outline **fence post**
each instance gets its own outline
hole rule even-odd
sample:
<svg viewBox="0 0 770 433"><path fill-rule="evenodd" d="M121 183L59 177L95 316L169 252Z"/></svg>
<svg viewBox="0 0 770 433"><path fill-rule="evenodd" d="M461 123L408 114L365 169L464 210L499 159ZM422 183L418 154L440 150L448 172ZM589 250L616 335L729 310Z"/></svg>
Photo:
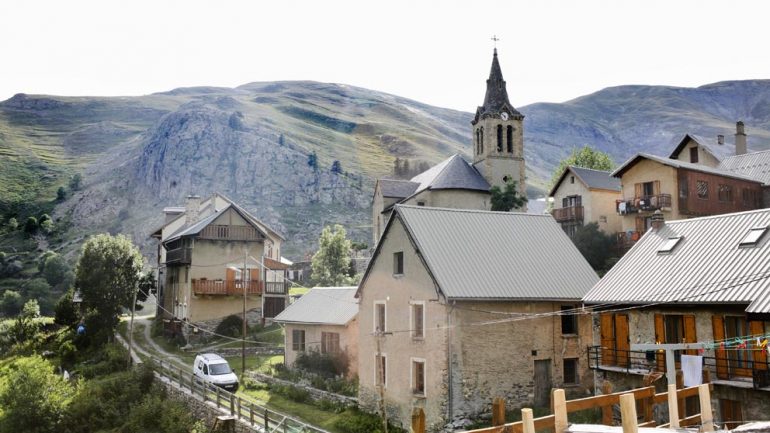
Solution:
<svg viewBox="0 0 770 433"><path fill-rule="evenodd" d="M231 415L234 415L235 413L235 396L232 394L230 394L230 411Z"/></svg>
<svg viewBox="0 0 770 433"><path fill-rule="evenodd" d="M265 431L269 431L269 422L268 411L265 407L264 414L264 425Z"/></svg>
<svg viewBox="0 0 770 433"><path fill-rule="evenodd" d="M612 404L607 406L602 406L601 411L602 409L602 425L613 426L613 417ZM602 385L602 389L601 390L604 395L608 395L612 393L612 385L609 381L605 381Z"/></svg>
<svg viewBox="0 0 770 433"><path fill-rule="evenodd" d="M493 399L492 412L492 426L500 426L505 424L505 399L501 397L497 397Z"/></svg>
<svg viewBox="0 0 770 433"><path fill-rule="evenodd" d="M254 419L253 404L249 404L249 421L251 425L254 425Z"/></svg>
<svg viewBox="0 0 770 433"><path fill-rule="evenodd" d="M624 394L620 396L621 416L623 433L638 433L637 417L634 394L630 393L631 394Z"/></svg>
<svg viewBox="0 0 770 433"><path fill-rule="evenodd" d="M424 412L422 408L417 407L413 409L411 423L411 433L425 433L425 416Z"/></svg>
<svg viewBox="0 0 770 433"><path fill-rule="evenodd" d="M678 398L678 413L681 415L686 415L687 412L686 407L686 400L683 398ZM683 376L683 372L680 370L676 370L676 383L677 389L684 389Z"/></svg>
<svg viewBox="0 0 770 433"><path fill-rule="evenodd" d="M568 425L565 393L563 389L555 389L553 393L554 417L554 429L555 433L563 433L567 429Z"/></svg>
<svg viewBox="0 0 770 433"><path fill-rule="evenodd" d="M680 427L679 422L679 416L677 398L677 390L675 384L669 384L668 387L667 398L668 396L669 422L669 428L675 429Z"/></svg>
<svg viewBox="0 0 770 433"><path fill-rule="evenodd" d="M701 417L701 421L702 431L707 432L713 432L714 428L713 417L711 405L710 392L708 384L703 384L699 386L699 394Z"/></svg>
<svg viewBox="0 0 770 433"><path fill-rule="evenodd" d="M216 407L219 408L220 406L220 388L218 387L216 387Z"/></svg>
<svg viewBox="0 0 770 433"><path fill-rule="evenodd" d="M521 410L522 415L523 433L535 433L535 430L533 416L533 410L529 408L525 408Z"/></svg>

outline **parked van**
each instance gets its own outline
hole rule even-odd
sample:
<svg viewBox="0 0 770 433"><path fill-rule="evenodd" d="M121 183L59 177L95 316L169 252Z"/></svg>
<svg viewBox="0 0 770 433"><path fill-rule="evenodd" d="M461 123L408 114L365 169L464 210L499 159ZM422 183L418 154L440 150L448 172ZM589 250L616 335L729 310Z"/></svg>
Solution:
<svg viewBox="0 0 770 433"><path fill-rule="evenodd" d="M194 363L193 370L194 375L201 380L223 388L232 392L236 392L239 384L238 379L226 360L217 354L211 353L197 354Z"/></svg>

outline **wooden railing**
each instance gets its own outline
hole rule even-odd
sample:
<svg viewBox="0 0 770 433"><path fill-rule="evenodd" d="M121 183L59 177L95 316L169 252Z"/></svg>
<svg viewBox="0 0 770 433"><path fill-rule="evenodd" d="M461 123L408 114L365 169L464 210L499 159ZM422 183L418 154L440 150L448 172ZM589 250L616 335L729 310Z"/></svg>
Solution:
<svg viewBox="0 0 770 433"><path fill-rule="evenodd" d="M182 247L166 251L166 263L172 264L173 263L183 264L187 264L191 263L192 248L187 247Z"/></svg>
<svg viewBox="0 0 770 433"><path fill-rule="evenodd" d="M616 200L616 211L620 214L625 214L636 213L642 211L652 211L664 208L672 208L672 196L669 194L659 194L647 196L635 197L631 199Z"/></svg>
<svg viewBox="0 0 770 433"><path fill-rule="evenodd" d="M263 235L256 229L250 226L217 225L210 225L201 230L199 237L202 239L227 240L259 241L264 239Z"/></svg>
<svg viewBox="0 0 770 433"><path fill-rule="evenodd" d="M265 284L265 294L287 294L289 287L289 282L276 282L267 281Z"/></svg>
<svg viewBox="0 0 770 433"><path fill-rule="evenodd" d="M577 221L583 221L584 217L584 206L571 206L555 209L553 209L553 215L554 219L558 222Z"/></svg>
<svg viewBox="0 0 770 433"><path fill-rule="evenodd" d="M234 280L213 280L193 279L192 282L193 293L196 295L243 295L245 286L247 290L247 294L258 295L263 292L263 285L261 280L250 280L246 281Z"/></svg>

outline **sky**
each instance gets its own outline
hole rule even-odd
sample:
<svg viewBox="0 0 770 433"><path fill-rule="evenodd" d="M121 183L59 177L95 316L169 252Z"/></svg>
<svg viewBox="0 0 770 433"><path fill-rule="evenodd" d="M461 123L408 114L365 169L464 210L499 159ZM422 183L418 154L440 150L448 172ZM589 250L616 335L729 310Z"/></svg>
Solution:
<svg viewBox="0 0 770 433"><path fill-rule="evenodd" d="M770 58L767 54L767 21L770 1L649 0L639 1L612 0L404 1L283 0L279 1L61 0L5 1L0 4L0 101L19 93L77 96L121 96L140 95L189 86L236 86L254 81L309 80L349 84L398 95L438 106L473 112L482 102L493 49L492 35L496 35L500 61L512 104L518 107L536 102L561 102L611 86L627 84L667 85L693 87L723 80L770 78Z"/></svg>

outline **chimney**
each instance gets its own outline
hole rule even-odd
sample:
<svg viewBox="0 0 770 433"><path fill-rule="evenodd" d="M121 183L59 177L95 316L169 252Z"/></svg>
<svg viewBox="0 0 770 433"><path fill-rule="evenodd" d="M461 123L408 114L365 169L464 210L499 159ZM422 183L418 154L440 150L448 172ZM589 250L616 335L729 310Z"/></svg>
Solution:
<svg viewBox="0 0 770 433"><path fill-rule="evenodd" d="M651 226L653 230L657 231L664 227L665 223L665 221L662 213L660 210L656 210L653 214L651 218Z"/></svg>
<svg viewBox="0 0 770 433"><path fill-rule="evenodd" d="M193 224L198 221L199 212L201 200L201 197L197 195L190 195L186 198L185 213L185 225L189 226Z"/></svg>
<svg viewBox="0 0 770 433"><path fill-rule="evenodd" d="M742 155L747 153L747 136L744 130L744 123L741 121L736 122L735 145L735 155Z"/></svg>
<svg viewBox="0 0 770 433"><path fill-rule="evenodd" d="M721 135L721 134L717 136L717 144L720 145L724 145L724 135Z"/></svg>

